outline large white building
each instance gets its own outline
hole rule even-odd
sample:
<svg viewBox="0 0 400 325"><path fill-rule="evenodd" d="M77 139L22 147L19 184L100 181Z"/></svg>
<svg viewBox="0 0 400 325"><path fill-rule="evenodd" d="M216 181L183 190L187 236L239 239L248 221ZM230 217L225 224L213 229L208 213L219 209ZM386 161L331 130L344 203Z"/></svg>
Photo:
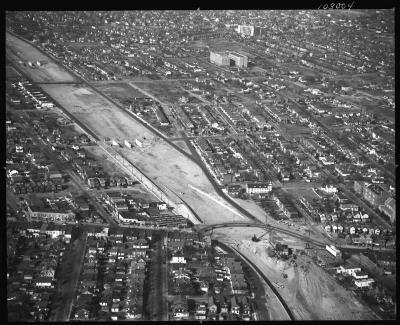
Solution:
<svg viewBox="0 0 400 325"><path fill-rule="evenodd" d="M210 62L215 64L219 66L229 66L230 64L230 60L227 52L218 52L210 51Z"/></svg>
<svg viewBox="0 0 400 325"><path fill-rule="evenodd" d="M365 279L355 280L354 283L357 287L368 287L373 283L375 282L374 279L369 278Z"/></svg>
<svg viewBox="0 0 400 325"><path fill-rule="evenodd" d="M248 65L248 57L245 55L232 51L210 51L210 62L219 66L230 66L232 61L234 66L243 67L247 67Z"/></svg>
<svg viewBox="0 0 400 325"><path fill-rule="evenodd" d="M272 184L270 183L249 183L247 184L246 185L246 193L251 194L262 194L270 192L272 189Z"/></svg>
<svg viewBox="0 0 400 325"><path fill-rule="evenodd" d="M326 245L326 250L332 254L332 255L336 257L340 257L341 255L341 251L334 246L332 245Z"/></svg>
<svg viewBox="0 0 400 325"><path fill-rule="evenodd" d="M248 57L239 53L235 52L229 52L229 59L234 61L234 65L240 67L247 67L248 63Z"/></svg>
<svg viewBox="0 0 400 325"><path fill-rule="evenodd" d="M337 269L337 273L340 274L344 274L354 276L357 272L361 272L361 268L359 267L349 267L339 266Z"/></svg>
<svg viewBox="0 0 400 325"><path fill-rule="evenodd" d="M250 25L238 25L237 30L238 33L244 36L254 36L254 26Z"/></svg>

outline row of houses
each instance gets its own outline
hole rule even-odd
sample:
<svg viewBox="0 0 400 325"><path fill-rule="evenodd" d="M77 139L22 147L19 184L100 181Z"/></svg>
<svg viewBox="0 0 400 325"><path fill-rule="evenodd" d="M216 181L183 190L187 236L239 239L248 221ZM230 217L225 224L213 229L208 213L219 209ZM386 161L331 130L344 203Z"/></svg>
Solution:
<svg viewBox="0 0 400 325"><path fill-rule="evenodd" d="M22 80L17 83L13 83L12 86L15 88L25 96L26 96L32 100L36 103L35 107L39 109L42 108L52 108L55 106L53 102L37 87L31 84L28 80Z"/></svg>
<svg viewBox="0 0 400 325"><path fill-rule="evenodd" d="M342 265L335 269L337 274L341 274L347 276L351 276L353 280L354 285L359 288L368 288L376 281L373 279L368 277L368 274L362 271L360 267L344 267Z"/></svg>
<svg viewBox="0 0 400 325"><path fill-rule="evenodd" d="M151 240L151 234L146 232L135 229L127 229L100 227L88 227L87 231L88 237L85 256L80 279L77 299L71 316L76 320L136 320L141 319L143 311L143 286L146 275L146 264L149 257L149 237ZM97 295L99 307L93 312L94 299Z"/></svg>
<svg viewBox="0 0 400 325"><path fill-rule="evenodd" d="M9 231L13 232L13 237L7 237L12 241L7 243L10 245L13 241L16 245L8 246L14 251L10 255L8 261L7 285L8 315L10 318L13 310L18 310L19 315L18 319L26 321L47 321L51 310L52 301L57 285L56 271L71 238L71 228L54 224L32 223L16 223L13 222L8 224Z"/></svg>
<svg viewBox="0 0 400 325"><path fill-rule="evenodd" d="M243 272L241 262L232 254L219 254L211 249L210 245L202 239L198 240L189 233L187 238L170 238L167 245L171 255L169 263L169 292L176 298L170 305L170 320L212 320L235 319L251 320L253 315L250 301L252 294ZM195 300L194 307L189 309L187 300Z"/></svg>
<svg viewBox="0 0 400 325"><path fill-rule="evenodd" d="M6 163L6 169L7 183L15 194L22 194L38 192L54 192L62 190L64 186L63 174L46 158L37 146L32 143L32 138L25 132L19 124L10 119L6 121L8 127L7 132L7 145L6 150L7 154Z"/></svg>

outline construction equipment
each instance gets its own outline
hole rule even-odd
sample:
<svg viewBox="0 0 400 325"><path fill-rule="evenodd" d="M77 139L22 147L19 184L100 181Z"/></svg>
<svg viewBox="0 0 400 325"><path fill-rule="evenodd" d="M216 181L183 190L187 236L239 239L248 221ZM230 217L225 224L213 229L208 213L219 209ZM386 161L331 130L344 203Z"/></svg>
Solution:
<svg viewBox="0 0 400 325"><path fill-rule="evenodd" d="M253 238L252 236L252 241L257 242L258 242L267 234L269 234L271 237L272 229L268 224L267 221L267 214L266 216L265 231L262 235L258 237L254 234Z"/></svg>

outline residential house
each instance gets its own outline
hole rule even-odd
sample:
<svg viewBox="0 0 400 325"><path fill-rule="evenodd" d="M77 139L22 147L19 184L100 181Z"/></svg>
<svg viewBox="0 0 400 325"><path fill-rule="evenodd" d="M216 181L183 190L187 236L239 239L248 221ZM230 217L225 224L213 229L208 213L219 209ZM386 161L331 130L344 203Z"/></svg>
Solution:
<svg viewBox="0 0 400 325"><path fill-rule="evenodd" d="M240 308L238 304L237 303L236 296L232 296L231 299L231 313L234 314L239 315L240 313Z"/></svg>
<svg viewBox="0 0 400 325"><path fill-rule="evenodd" d="M181 301L178 300L178 301L173 302L171 315L175 320L179 320L188 319L189 315L187 304L187 302Z"/></svg>
<svg viewBox="0 0 400 325"><path fill-rule="evenodd" d="M208 308L209 314L213 314L217 313L217 306L214 302L214 298L211 294L208 299Z"/></svg>

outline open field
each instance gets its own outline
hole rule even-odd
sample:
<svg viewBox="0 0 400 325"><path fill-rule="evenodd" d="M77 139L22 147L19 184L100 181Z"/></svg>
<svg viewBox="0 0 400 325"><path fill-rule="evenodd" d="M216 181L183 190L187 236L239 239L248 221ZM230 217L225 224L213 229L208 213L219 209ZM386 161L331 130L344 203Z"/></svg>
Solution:
<svg viewBox="0 0 400 325"><path fill-rule="evenodd" d="M262 230L244 228L227 228L215 230L212 236L225 243L230 244L258 266L272 283L277 284L277 289L290 308L296 320L370 320L378 318L369 308L360 304L352 294L337 283L335 279L318 266L307 256L297 254L296 267L287 261L280 260L269 256L267 249L270 245L268 241L269 235L264 236L260 242L254 242L250 239L254 234L258 236L262 234ZM286 235L280 235L279 242L286 243L289 247L303 249L305 243ZM283 278L282 273L287 274L287 279Z"/></svg>
<svg viewBox="0 0 400 325"><path fill-rule="evenodd" d="M201 101L196 98L192 96L186 91L182 90L178 82L174 81L166 82L167 81L156 82L158 81L150 82L139 82L135 81L130 83L143 90L149 93L156 97L162 102L173 104L177 104L180 97L184 96L189 98L189 103L201 103Z"/></svg>
<svg viewBox="0 0 400 325"><path fill-rule="evenodd" d="M286 191L292 195L294 197L299 197L303 196L305 198L310 201L315 198L317 199L319 198L317 194L311 189L303 188L296 188L294 189L286 189Z"/></svg>
<svg viewBox="0 0 400 325"><path fill-rule="evenodd" d="M295 136L309 134L313 131L310 128L297 125L286 124L283 128L286 134L287 134L290 136Z"/></svg>
<svg viewBox="0 0 400 325"><path fill-rule="evenodd" d="M266 212L258 205L254 201L250 200L245 200L237 198L232 198L235 202L239 204L240 206L248 211L255 217L262 222L266 222Z"/></svg>
<svg viewBox="0 0 400 325"><path fill-rule="evenodd" d="M131 99L135 97L148 97L136 89L132 87L127 83L124 83L120 82L122 83L118 83L98 84L95 87L109 96L117 99L121 101L127 99Z"/></svg>
<svg viewBox="0 0 400 325"><path fill-rule="evenodd" d="M342 127L343 125L334 117L328 116L330 117L324 117L319 119L321 123L322 123L328 127L331 128L338 127Z"/></svg>
<svg viewBox="0 0 400 325"><path fill-rule="evenodd" d="M223 51L227 50L232 51L236 51L240 53L244 54L250 57L250 59L253 55L250 52L246 51L246 46L244 45L231 40L228 40L224 38L221 38L217 39L212 39L208 41L204 42L212 49L218 51Z"/></svg>
<svg viewBox="0 0 400 325"><path fill-rule="evenodd" d="M185 141L181 140L174 140L173 143L180 147L180 148L184 150L189 154L191 154L191 152L187 145L186 145Z"/></svg>
<svg viewBox="0 0 400 325"><path fill-rule="evenodd" d="M27 66L21 64L20 67L33 81L38 82L73 82L78 80L65 69L57 64L34 47L10 34L6 32L6 56L16 62L20 61L25 62ZM40 61L43 66L32 68L27 65L27 61L35 62Z"/></svg>

